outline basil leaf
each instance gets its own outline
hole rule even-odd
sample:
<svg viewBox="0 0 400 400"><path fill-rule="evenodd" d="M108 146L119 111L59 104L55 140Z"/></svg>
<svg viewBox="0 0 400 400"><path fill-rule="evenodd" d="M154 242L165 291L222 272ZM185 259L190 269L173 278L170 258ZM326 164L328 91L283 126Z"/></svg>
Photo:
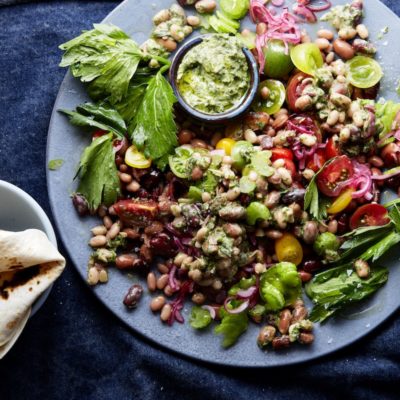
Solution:
<svg viewBox="0 0 400 400"><path fill-rule="evenodd" d="M137 44L126 34L116 26L109 24L94 24L94 29L84 32L79 36L59 46L61 50L65 51L60 64L61 68L70 66L72 75L81 79L82 82L90 83L90 92L94 99L104 99L110 96L111 102L117 102L127 95L130 80L134 75L143 56Z"/></svg>
<svg viewBox="0 0 400 400"><path fill-rule="evenodd" d="M77 106L76 111L61 110L59 111L69 116L70 123L77 126L87 127L92 129L95 128L103 130L107 132L112 132L119 137L123 137L128 129L121 115L117 111L105 106L87 103Z"/></svg>
<svg viewBox="0 0 400 400"><path fill-rule="evenodd" d="M209 311L198 306L193 306L191 312L190 319L189 317L189 322L192 327L196 329L203 329L205 328L211 323L212 319Z"/></svg>
<svg viewBox="0 0 400 400"><path fill-rule="evenodd" d="M178 145L176 134L177 128L174 119L173 106L176 101L171 85L159 71L155 76L150 79L148 85L146 92L138 109L135 117L129 127L129 133L132 140L139 149L144 151L145 156L154 160L160 159L173 152L173 149Z"/></svg>
<svg viewBox="0 0 400 400"><path fill-rule="evenodd" d="M113 133L102 136L96 139L85 149L80 161L79 168L77 174L80 178L80 183L78 187L78 192L82 194L88 202L89 206L92 211L96 210L100 204L104 204L108 206L114 203L117 199L120 193L120 185L117 168L115 164L115 156L113 150Z"/></svg>
<svg viewBox="0 0 400 400"><path fill-rule="evenodd" d="M306 292L309 298L313 301L315 305L310 315L310 320L314 322L322 322L332 315L346 306L362 300L375 292L386 283L388 276L388 269L381 267L376 267L371 270L371 276L367 279L363 279L359 278L352 268L351 264L345 264L345 265L326 271L316 275L313 280L306 284Z"/></svg>
<svg viewBox="0 0 400 400"><path fill-rule="evenodd" d="M219 334L223 335L223 341L222 343L223 347L229 347L236 343L239 337L247 330L248 324L247 312L243 312L238 314L232 314L224 313L220 326L219 324L215 329L214 332L219 335Z"/></svg>

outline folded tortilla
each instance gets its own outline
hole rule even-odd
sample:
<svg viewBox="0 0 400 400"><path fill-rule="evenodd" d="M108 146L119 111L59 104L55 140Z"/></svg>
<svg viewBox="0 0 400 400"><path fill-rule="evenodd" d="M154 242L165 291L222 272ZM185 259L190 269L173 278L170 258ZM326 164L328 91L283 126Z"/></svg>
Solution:
<svg viewBox="0 0 400 400"><path fill-rule="evenodd" d="M43 232L35 229L31 229L21 232L10 232L0 230L0 359L7 353L21 333L29 317L32 305L49 286L60 276L65 266L65 260Z"/></svg>

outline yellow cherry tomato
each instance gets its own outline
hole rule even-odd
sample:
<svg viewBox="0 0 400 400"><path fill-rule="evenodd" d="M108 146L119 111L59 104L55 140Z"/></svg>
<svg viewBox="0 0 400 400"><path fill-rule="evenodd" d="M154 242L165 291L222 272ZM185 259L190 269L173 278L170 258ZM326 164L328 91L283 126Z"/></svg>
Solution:
<svg viewBox="0 0 400 400"><path fill-rule="evenodd" d="M148 159L145 158L144 154L139 151L136 147L137 146L131 145L127 150L125 154L125 163L130 166L134 168L141 169L145 169L150 167L152 163L152 160Z"/></svg>
<svg viewBox="0 0 400 400"><path fill-rule="evenodd" d="M337 198L327 210L328 214L336 214L341 212L347 208L351 202L352 200L352 194L354 191L354 189L347 189L337 197Z"/></svg>
<svg viewBox="0 0 400 400"><path fill-rule="evenodd" d="M302 262L303 256L303 251L302 247L300 243L294 235L290 233L284 233L283 236L275 241L275 252L280 263L284 261L293 263L297 266Z"/></svg>
<svg viewBox="0 0 400 400"><path fill-rule="evenodd" d="M230 138L224 138L220 140L219 141L216 146L216 149L220 150L224 150L226 155L230 156L232 151L232 149L236 143L236 142L234 139Z"/></svg>

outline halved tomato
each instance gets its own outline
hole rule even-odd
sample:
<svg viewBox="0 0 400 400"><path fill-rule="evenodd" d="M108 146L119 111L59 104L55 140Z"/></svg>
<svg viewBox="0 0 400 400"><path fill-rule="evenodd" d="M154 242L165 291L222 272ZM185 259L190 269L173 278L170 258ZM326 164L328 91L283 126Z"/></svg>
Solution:
<svg viewBox="0 0 400 400"><path fill-rule="evenodd" d="M286 168L290 173L293 179L296 176L297 172L296 166L295 165L293 161L289 159L283 159L284 161L284 168Z"/></svg>
<svg viewBox="0 0 400 400"><path fill-rule="evenodd" d="M329 197L337 197L343 190L349 186L348 180L354 175L354 169L350 159L345 155L334 158L332 162L325 166L325 167L317 177L317 181L318 189L325 195Z"/></svg>
<svg viewBox="0 0 400 400"><path fill-rule="evenodd" d="M293 160L294 157L293 154L292 150L285 148L273 148L270 150L272 154L271 156L271 160L272 162L278 160L278 159L282 159Z"/></svg>
<svg viewBox="0 0 400 400"><path fill-rule="evenodd" d="M326 160L325 153L323 149L318 149L315 154L311 157L306 166L309 169L313 170L314 172L318 172L322 167L325 164Z"/></svg>
<svg viewBox="0 0 400 400"><path fill-rule="evenodd" d="M300 72L299 72L290 79L286 90L286 99L289 107L292 111L296 112L300 112L300 110L296 109L295 104L297 100L301 95L300 87L304 79L309 77L310 76L304 73Z"/></svg>
<svg viewBox="0 0 400 400"><path fill-rule="evenodd" d="M325 149L325 155L327 160L329 160L340 155L340 150L338 144L338 138L331 137L327 142Z"/></svg>
<svg viewBox="0 0 400 400"><path fill-rule="evenodd" d="M364 205L358 208L352 216L350 220L350 227L352 230L360 227L367 226L380 226L385 225L390 222L387 209L381 205L373 203Z"/></svg>

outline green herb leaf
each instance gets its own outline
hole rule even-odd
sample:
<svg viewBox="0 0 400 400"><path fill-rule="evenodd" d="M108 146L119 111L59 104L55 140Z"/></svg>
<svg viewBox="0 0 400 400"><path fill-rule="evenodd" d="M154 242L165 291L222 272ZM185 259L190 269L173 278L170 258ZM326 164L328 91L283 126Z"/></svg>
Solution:
<svg viewBox="0 0 400 400"><path fill-rule="evenodd" d="M223 340L222 345L225 347L229 347L236 343L239 337L247 330L248 324L247 312L243 312L238 314L232 314L224 313L222 319L221 324L216 327L214 332L219 335L219 334L223 335Z"/></svg>
<svg viewBox="0 0 400 400"><path fill-rule="evenodd" d="M319 194L316 182L317 173L310 181L305 193L304 202L304 208L305 210L309 210L310 214L315 218L318 219L319 215Z"/></svg>
<svg viewBox="0 0 400 400"><path fill-rule="evenodd" d="M330 163L335 159L333 159L326 162L322 168L316 173L310 181L305 193L304 202L304 209L309 211L310 213L316 220L321 221L327 218L328 215L327 210L331 204L331 200L323 196L320 198L316 180L317 177L329 163Z"/></svg>
<svg viewBox="0 0 400 400"><path fill-rule="evenodd" d="M105 106L87 103L81 105L77 106L76 111L60 110L60 111L69 116L71 124L78 126L94 129L95 128L103 130L107 132L112 132L122 139L127 130L127 128L123 118L117 111Z"/></svg>
<svg viewBox="0 0 400 400"><path fill-rule="evenodd" d="M391 132L394 119L400 110L400 104L395 103L392 101L387 101L384 103L379 103L379 102L375 104L376 112L376 122L379 135L381 139L390 132ZM381 143L379 143L379 147L382 147L394 141L396 139L393 137L388 138Z"/></svg>
<svg viewBox="0 0 400 400"><path fill-rule="evenodd" d="M120 186L117 168L115 164L115 156L113 150L113 136L111 133L102 136L94 140L85 150L81 158L80 164L77 175L80 177L80 183L78 187L78 192L82 194L88 202L89 206L92 211L96 210L100 204L104 204L108 206L114 203L117 199L120 193Z"/></svg>
<svg viewBox="0 0 400 400"><path fill-rule="evenodd" d="M391 220L395 226L397 232L400 232L400 211L396 204L394 205L392 209L389 212L389 216Z"/></svg>
<svg viewBox="0 0 400 400"><path fill-rule="evenodd" d="M386 283L388 276L388 269L381 267L376 267L371 270L371 276L367 279L363 279L359 278L352 268L352 263L328 270L318 274L306 285L306 292L309 298L314 302L315 306L310 315L310 319L314 322L322 322L349 304L353 304L369 296L375 292Z"/></svg>
<svg viewBox="0 0 400 400"><path fill-rule="evenodd" d="M196 329L203 329L207 327L211 322L212 320L211 315L209 311L198 306L193 306L192 308L190 317L189 322L192 327Z"/></svg>
<svg viewBox="0 0 400 400"><path fill-rule="evenodd" d="M60 159L53 159L55 160L50 160L48 163L48 168L53 171L58 170L64 164L64 160Z"/></svg>
<svg viewBox="0 0 400 400"><path fill-rule="evenodd" d="M104 99L110 96L111 102L117 102L127 95L130 80L134 75L143 56L137 44L126 34L120 29L114 25L102 24L94 24L94 29L84 32L79 36L61 45L59 48L65 51L60 64L61 67L71 67L71 71L74 77L80 78L82 82L90 83L90 90L91 94L96 100L100 98Z"/></svg>
<svg viewBox="0 0 400 400"><path fill-rule="evenodd" d="M133 121L137 114L139 107L142 102L147 89L148 83L150 78L148 77L136 78L136 76L131 82L128 88L126 96L120 101L112 104L126 122L129 128L131 121Z"/></svg>
<svg viewBox="0 0 400 400"><path fill-rule="evenodd" d="M377 260L385 253L391 248L395 245L400 242L400 234L393 231L376 244L371 247L360 256L360 258L366 261L372 259L372 263Z"/></svg>
<svg viewBox="0 0 400 400"><path fill-rule="evenodd" d="M171 154L178 143L176 135L177 128L174 119L173 106L176 101L172 88L161 72L160 72L150 79L146 92L138 109L135 117L129 127L129 133L132 140L139 149L143 151L146 157L156 160Z"/></svg>

